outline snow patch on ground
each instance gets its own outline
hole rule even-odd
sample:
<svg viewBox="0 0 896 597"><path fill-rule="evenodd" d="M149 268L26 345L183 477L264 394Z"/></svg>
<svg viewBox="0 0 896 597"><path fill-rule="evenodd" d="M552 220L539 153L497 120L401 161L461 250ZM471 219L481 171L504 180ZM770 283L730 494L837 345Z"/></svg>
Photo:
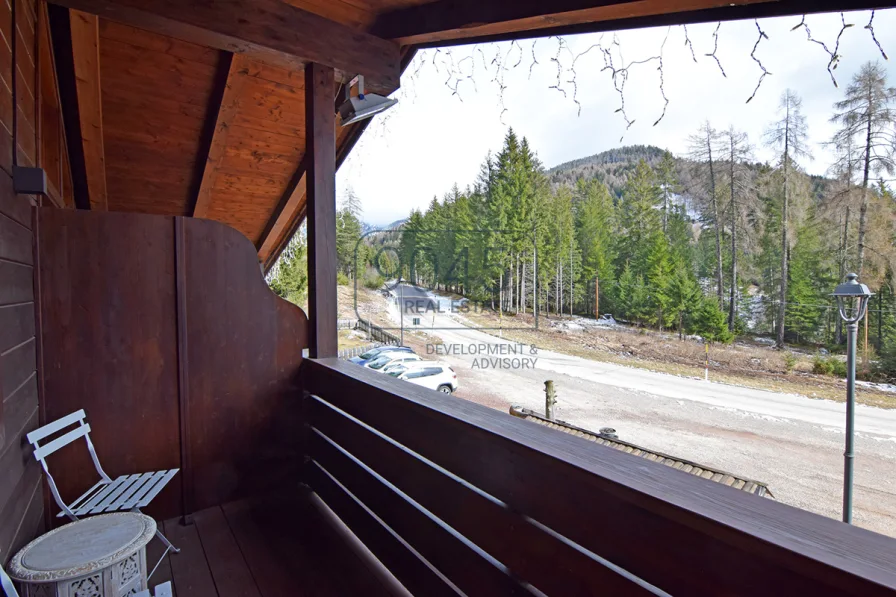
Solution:
<svg viewBox="0 0 896 597"><path fill-rule="evenodd" d="M892 393L896 393L896 385L892 384L870 382L858 380L856 384L860 386L869 388L884 392Z"/></svg>

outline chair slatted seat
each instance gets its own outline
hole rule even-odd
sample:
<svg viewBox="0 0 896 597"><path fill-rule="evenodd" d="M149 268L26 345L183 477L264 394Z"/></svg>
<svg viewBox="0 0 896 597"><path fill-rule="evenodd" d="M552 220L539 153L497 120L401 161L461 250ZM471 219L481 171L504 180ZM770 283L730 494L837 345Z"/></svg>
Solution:
<svg viewBox="0 0 896 597"><path fill-rule="evenodd" d="M68 516L72 521L87 516L120 511L137 511L148 505L177 474L180 469L172 469L125 475L112 479L103 470L90 437L91 426L86 422L86 412L82 409L39 428L27 434L27 440L34 448L34 456L41 465L46 476L51 493L60 509L57 517ZM83 438L85 442L96 470L101 479L74 501L67 504L61 496L49 469L47 458L63 447ZM179 552L157 528L156 536L165 544L166 548L159 562L171 551ZM49 441L42 443L49 437L59 433L72 425L76 427Z"/></svg>

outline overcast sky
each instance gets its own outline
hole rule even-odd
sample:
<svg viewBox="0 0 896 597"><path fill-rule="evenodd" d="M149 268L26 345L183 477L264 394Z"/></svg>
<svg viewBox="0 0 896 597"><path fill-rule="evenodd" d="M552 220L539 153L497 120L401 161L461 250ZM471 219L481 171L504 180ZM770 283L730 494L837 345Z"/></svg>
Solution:
<svg viewBox="0 0 896 597"><path fill-rule="evenodd" d="M425 208L435 194L440 198L456 183L462 188L473 182L488 151L497 152L509 126L527 139L546 167L628 144L652 144L682 155L687 151L687 137L707 118L717 129L732 126L749 134L759 161L770 161L774 154L762 144L762 133L775 117L781 92L790 86L802 97L814 159L803 164L810 173L825 174L833 158L823 144L832 135L831 107L864 62L877 59L887 66L891 84L896 85L896 72L882 57L867 28L870 12L845 13L846 22L855 24L841 35L839 67L833 72L841 88L835 88L826 69L830 57L820 45L807 40L806 29L791 30L801 17L768 19L758 22L768 37L761 42L755 54L770 72L753 100L746 104L763 72L750 55L759 34L755 21L721 23L716 54L727 77L708 53L713 52L715 24L689 26L687 30L697 61L693 59L682 27L644 29L617 33L618 45L611 48L615 67L659 55L663 40L663 87L669 102L664 119L653 127L663 108L657 60L631 66L624 90L626 113L634 123L628 130L620 112L620 99L599 47L577 58L575 65L576 97L582 106L580 115L574 101L571 66L574 58L598 43L610 49L615 34L595 34L539 39L533 46L533 41L455 47L449 51L427 50L419 53L402 78L402 88L394 94L400 103L373 121L337 175L337 201L341 201L350 186L361 199L366 223L382 226L406 217L412 208ZM805 17L812 36L833 51L842 22L839 13ZM896 55L896 10L877 11L873 29L885 52ZM494 81L498 62L503 62L503 112L499 84ZM562 92L552 88L558 81L558 57ZM463 78L454 94L455 78L451 71Z"/></svg>

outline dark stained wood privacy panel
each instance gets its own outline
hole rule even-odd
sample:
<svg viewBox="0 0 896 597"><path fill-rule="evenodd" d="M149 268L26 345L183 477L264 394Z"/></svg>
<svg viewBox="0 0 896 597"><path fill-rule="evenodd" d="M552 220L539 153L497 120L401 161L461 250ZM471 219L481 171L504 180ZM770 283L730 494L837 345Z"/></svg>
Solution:
<svg viewBox="0 0 896 597"><path fill-rule="evenodd" d="M127 214L39 209L39 240L45 419L47 423L82 408L86 410L98 456L109 476L180 467L177 348L173 217L143 217ZM48 460L64 497L75 498L97 481L85 446L80 441L55 454ZM159 511L169 513L178 508L180 474L157 499Z"/></svg>
<svg viewBox="0 0 896 597"><path fill-rule="evenodd" d="M284 478L300 461L292 446L299 433L297 391L292 384L305 344L306 317L300 309L276 297L264 284L253 245L236 230L212 221L149 215L58 210L46 208L37 211L45 419L50 421L83 407L87 412L98 454L109 476L176 467L183 469L148 511L158 516L170 517L246 495ZM64 496L77 496L93 482L88 456L83 446L73 444L49 459Z"/></svg>
<svg viewBox="0 0 896 597"><path fill-rule="evenodd" d="M275 296L264 282L253 245L235 230L220 223L197 219L183 219L186 286L184 300L187 342L187 380L190 459L194 472L195 509L201 509L285 482L295 482L302 459L298 440L301 427L297 374L306 342L307 319L300 308Z"/></svg>

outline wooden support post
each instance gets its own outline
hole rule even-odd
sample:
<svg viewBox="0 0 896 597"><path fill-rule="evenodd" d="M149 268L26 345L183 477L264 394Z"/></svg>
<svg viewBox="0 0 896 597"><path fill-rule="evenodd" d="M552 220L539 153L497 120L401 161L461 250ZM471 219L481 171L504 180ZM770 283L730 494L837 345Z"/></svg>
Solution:
<svg viewBox="0 0 896 597"><path fill-rule="evenodd" d="M557 401L553 380L547 380L545 383L545 395L546 399L545 406L545 415L548 420L553 420L553 408Z"/></svg>
<svg viewBox="0 0 896 597"><path fill-rule="evenodd" d="M305 69L306 137L306 174L308 241L309 302L310 320L309 349L311 358L337 357L336 270L337 266L336 243L335 174L335 114L333 104L333 95L335 87L333 68L310 62Z"/></svg>

